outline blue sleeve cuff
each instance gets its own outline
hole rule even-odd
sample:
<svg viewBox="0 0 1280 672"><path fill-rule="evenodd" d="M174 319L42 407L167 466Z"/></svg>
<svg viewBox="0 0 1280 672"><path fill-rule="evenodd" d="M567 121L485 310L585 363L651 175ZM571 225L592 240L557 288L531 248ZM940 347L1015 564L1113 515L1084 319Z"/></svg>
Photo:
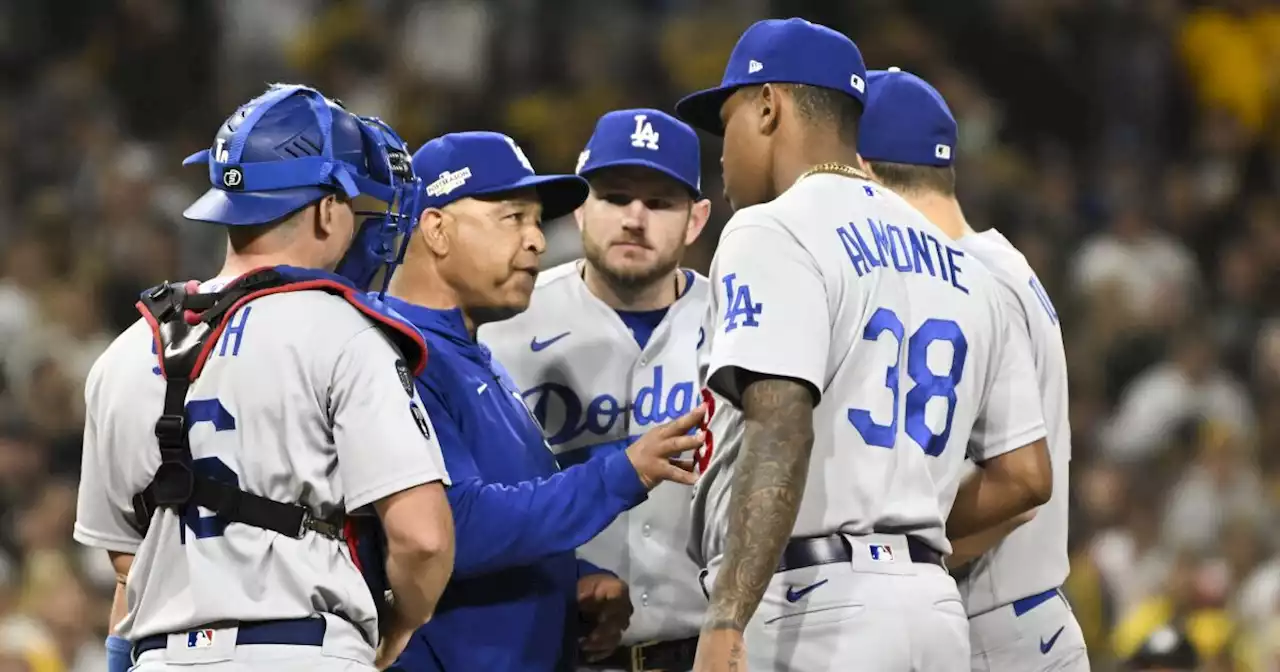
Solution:
<svg viewBox="0 0 1280 672"><path fill-rule="evenodd" d="M606 574L618 578L614 572L598 566L582 558L577 558L578 574L578 578L594 574Z"/></svg>
<svg viewBox="0 0 1280 672"><path fill-rule="evenodd" d="M608 490L633 506L645 500L648 492L628 457L625 450L620 450L606 456L602 472L603 479Z"/></svg>
<svg viewBox="0 0 1280 672"><path fill-rule="evenodd" d="M105 644L107 655L107 672L127 672L132 665L132 645L130 641L114 635L107 637Z"/></svg>

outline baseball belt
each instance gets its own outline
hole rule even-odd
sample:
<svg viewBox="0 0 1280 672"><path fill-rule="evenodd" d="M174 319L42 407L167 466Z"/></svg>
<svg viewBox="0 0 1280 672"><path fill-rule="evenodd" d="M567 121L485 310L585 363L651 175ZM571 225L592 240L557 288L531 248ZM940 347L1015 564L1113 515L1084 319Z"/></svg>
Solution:
<svg viewBox="0 0 1280 672"><path fill-rule="evenodd" d="M324 618L310 618L249 622L239 622L236 640L236 646L251 645L271 645L322 646L328 624ZM133 651L133 659L136 663L138 657L149 651L167 648L169 635L162 634L142 638L135 643ZM198 634L213 628L195 628L185 633L189 638L188 647L195 648Z"/></svg>
<svg viewBox="0 0 1280 672"><path fill-rule="evenodd" d="M696 654L698 642L697 636L685 639L645 643L631 646L621 646L605 659L580 666L587 669L598 669L625 670L629 672L684 672L692 668Z"/></svg>
<svg viewBox="0 0 1280 672"><path fill-rule="evenodd" d="M851 562L853 558L853 549L848 539L839 533L827 536L791 539L785 548L777 570L779 572L825 564ZM942 554L913 536L907 535L907 542L909 557L913 563L931 564L944 567Z"/></svg>

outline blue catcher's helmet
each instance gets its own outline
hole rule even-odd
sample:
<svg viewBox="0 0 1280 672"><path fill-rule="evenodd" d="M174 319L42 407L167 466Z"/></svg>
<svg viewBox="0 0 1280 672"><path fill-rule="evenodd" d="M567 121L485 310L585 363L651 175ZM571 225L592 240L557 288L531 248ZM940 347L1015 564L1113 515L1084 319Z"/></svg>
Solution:
<svg viewBox="0 0 1280 672"><path fill-rule="evenodd" d="M212 147L189 156L183 165L207 163L212 188L184 212L185 218L231 226L256 226L278 221L334 193L350 201L364 194L385 203L384 210L358 213L369 217L360 228L347 255L339 266L339 272L365 290L382 264L395 262L394 236L409 229L417 219L420 183L414 176L408 152L402 140L381 120L358 117L310 87L295 85L276 85L240 108L219 128Z"/></svg>
<svg viewBox="0 0 1280 672"><path fill-rule="evenodd" d="M414 174L411 157L407 145L388 124L376 117L360 117L361 121L378 137L387 157L387 170L393 184L400 185L389 189L381 187L368 193L388 204L385 212L360 212L367 217L357 233L349 252L339 265L337 272L350 279L363 289L369 289L379 269L386 267L379 293L385 293L394 267L402 262L406 246L396 247L397 238L403 237L407 242L407 236L416 225L424 207L421 181Z"/></svg>

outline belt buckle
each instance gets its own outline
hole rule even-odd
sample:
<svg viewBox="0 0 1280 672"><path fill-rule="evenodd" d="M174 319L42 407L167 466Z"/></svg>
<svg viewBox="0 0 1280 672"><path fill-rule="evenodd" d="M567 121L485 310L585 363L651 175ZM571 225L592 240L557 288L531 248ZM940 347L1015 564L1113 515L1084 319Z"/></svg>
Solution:
<svg viewBox="0 0 1280 672"><path fill-rule="evenodd" d="M346 541L345 531L342 527L330 520L315 517L309 509L303 508L302 517L298 530L294 538L302 539L308 531L313 531L325 537L342 542Z"/></svg>
<svg viewBox="0 0 1280 672"><path fill-rule="evenodd" d="M638 644L630 646L631 672L646 672L648 668L645 665L645 660L644 649L648 647L650 643Z"/></svg>
<svg viewBox="0 0 1280 672"><path fill-rule="evenodd" d="M293 538L301 540L305 537L306 533L312 529L311 526L313 521L312 516L309 510L303 508L301 517L297 531L293 534Z"/></svg>

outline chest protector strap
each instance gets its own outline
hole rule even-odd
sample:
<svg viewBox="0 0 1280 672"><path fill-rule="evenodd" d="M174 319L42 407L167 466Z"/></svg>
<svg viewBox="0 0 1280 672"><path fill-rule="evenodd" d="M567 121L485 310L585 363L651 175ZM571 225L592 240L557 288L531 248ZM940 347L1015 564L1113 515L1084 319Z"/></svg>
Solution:
<svg viewBox="0 0 1280 672"><path fill-rule="evenodd" d="M336 282L289 279L275 269L263 269L241 277L219 292L197 293L197 283L165 283L145 292L137 307L152 328L167 385L163 411L155 427L162 462L149 486L133 498L134 514L144 535L157 508L169 507L184 515L192 505L208 509L224 522L239 522L299 539L310 530L338 540L344 539L345 515L326 520L314 518L307 507L294 503L279 502L195 473L188 437L190 423L186 408L186 396L235 310L252 299L278 292L321 289L342 295L355 304L356 293Z"/></svg>

